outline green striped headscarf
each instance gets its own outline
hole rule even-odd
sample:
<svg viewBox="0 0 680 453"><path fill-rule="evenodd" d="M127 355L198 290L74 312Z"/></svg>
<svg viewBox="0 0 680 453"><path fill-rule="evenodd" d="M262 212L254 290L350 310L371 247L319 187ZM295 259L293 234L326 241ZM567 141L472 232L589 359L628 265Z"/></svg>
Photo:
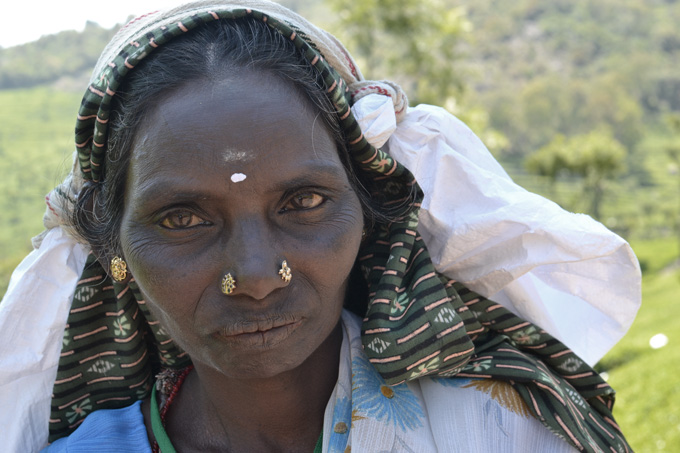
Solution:
<svg viewBox="0 0 680 453"><path fill-rule="evenodd" d="M104 52L82 102L76 126L76 142L80 172L67 182L72 195L77 192L83 181L101 182L107 151L107 132L111 103L127 74L164 44L208 22L248 17L265 23L289 40L322 77L329 100L334 104L352 159L383 188L380 197L393 206L408 202L414 207L396 221L378 226L368 235L357 261L369 285L369 299L361 336L369 360L390 385L426 376L469 377L507 381L526 402L532 413L549 429L581 451L630 451L611 413L615 393L588 365L547 332L436 272L418 229L417 207L422 194L410 172L384 152L371 145L363 135L350 107L361 97L373 92L392 97L398 120L406 113L406 98L398 87L384 82L366 82L343 47L329 35L278 5L257 1L246 6L224 2L198 2L163 13L155 13L131 22L121 30ZM124 284L113 282L92 255L77 286L66 328L52 404L50 441L68 434L79 425L87 414L97 409L122 407L147 396L159 367L183 368L191 362L148 311L134 280ZM64 204L68 210L68 195Z"/></svg>

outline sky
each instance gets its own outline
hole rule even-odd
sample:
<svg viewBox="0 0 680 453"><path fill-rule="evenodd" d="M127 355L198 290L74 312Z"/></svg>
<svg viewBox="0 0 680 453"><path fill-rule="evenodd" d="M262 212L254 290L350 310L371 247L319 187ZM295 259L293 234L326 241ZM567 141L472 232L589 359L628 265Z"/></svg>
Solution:
<svg viewBox="0 0 680 453"><path fill-rule="evenodd" d="M118 0L111 2L92 0L67 0L63 1L47 0L38 0L30 1L28 5L19 0L0 0L0 47L6 48L39 39L42 35L53 34L63 30L82 30L88 20L95 22L108 29L118 23L124 23L130 15L140 15L163 8L169 7L186 2L186 0Z"/></svg>

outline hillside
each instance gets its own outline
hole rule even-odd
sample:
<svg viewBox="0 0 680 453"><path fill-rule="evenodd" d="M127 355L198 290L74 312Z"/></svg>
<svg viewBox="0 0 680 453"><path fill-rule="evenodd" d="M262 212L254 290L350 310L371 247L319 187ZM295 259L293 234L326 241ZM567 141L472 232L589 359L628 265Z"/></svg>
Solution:
<svg viewBox="0 0 680 453"><path fill-rule="evenodd" d="M473 97L489 111L491 126L504 131L510 140L509 152L524 154L545 144L558 132L567 135L586 132L595 124L604 123L610 126L619 140L632 151L642 138L645 127L659 120L661 114L680 111L680 26L680 2L656 0L555 0L550 2L530 0L508 2L500 0L466 1L469 20L473 25L467 61L475 70L470 84Z"/></svg>
<svg viewBox="0 0 680 453"><path fill-rule="evenodd" d="M110 40L117 28L105 29L94 23L88 22L83 32L71 31L65 31L57 34L45 36L34 42L4 49L0 47L0 90L27 88L43 85L50 85L57 86L62 90L72 90L83 91L93 67L106 43Z"/></svg>

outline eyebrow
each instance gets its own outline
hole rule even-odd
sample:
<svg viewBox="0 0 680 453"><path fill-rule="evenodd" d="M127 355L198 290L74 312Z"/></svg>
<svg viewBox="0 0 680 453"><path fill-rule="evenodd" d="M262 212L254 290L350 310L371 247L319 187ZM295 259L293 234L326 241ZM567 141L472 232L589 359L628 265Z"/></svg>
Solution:
<svg viewBox="0 0 680 453"><path fill-rule="evenodd" d="M316 161L312 164L305 165L306 171L298 176L278 182L269 188L267 192L283 192L298 187L322 185L327 181L338 182L344 177L348 181L345 168L341 164L337 165L332 163ZM149 181L138 192L137 200L144 204L162 197L165 202L178 202L200 198L209 199L214 197L214 193L200 189L194 190L189 186L182 186L178 192L177 181L165 179L158 182ZM225 184L233 184L229 179L229 172L225 172Z"/></svg>
<svg viewBox="0 0 680 453"><path fill-rule="evenodd" d="M300 187L318 185L330 178L332 178L332 180L341 179L346 176L346 171L342 165L333 165L329 163L323 162L319 165L319 164L310 165L308 169L310 170L296 177L282 181L274 185L270 190L276 192L281 192L294 187Z"/></svg>

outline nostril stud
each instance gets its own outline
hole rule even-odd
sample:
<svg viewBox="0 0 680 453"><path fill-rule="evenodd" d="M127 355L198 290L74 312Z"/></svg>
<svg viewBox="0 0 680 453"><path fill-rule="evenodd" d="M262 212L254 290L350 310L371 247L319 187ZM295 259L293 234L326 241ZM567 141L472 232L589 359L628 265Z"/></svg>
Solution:
<svg viewBox="0 0 680 453"><path fill-rule="evenodd" d="M292 276L291 269L288 267L286 259L282 263L282 264L281 268L278 273L281 277L284 282L289 283L292 278Z"/></svg>
<svg viewBox="0 0 680 453"><path fill-rule="evenodd" d="M235 280L231 274L232 273L227 273L223 278L221 284L221 291L226 295L230 295L234 290L236 286L235 281Z"/></svg>

